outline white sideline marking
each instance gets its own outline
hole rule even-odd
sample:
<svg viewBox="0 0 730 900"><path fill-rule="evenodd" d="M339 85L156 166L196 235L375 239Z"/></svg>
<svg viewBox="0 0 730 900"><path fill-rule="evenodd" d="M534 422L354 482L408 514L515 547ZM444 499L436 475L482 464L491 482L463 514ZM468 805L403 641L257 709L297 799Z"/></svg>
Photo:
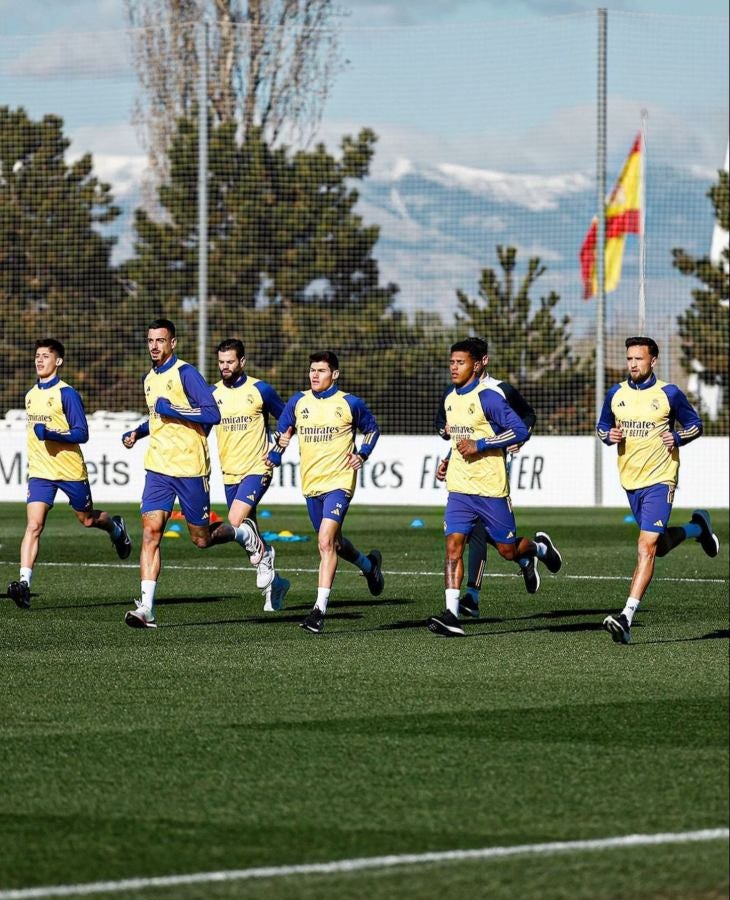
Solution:
<svg viewBox="0 0 730 900"><path fill-rule="evenodd" d="M322 863L261 867L246 869L129 879L124 880L31 888L0 890L0 900L29 900L33 898L64 897L209 883L215 883L318 874L325 875L412 865L470 860L498 859L524 855L550 855L573 851L598 850L708 841L728 839L730 832L728 827L686 832L630 835L598 839L557 842L476 849L358 858Z"/></svg>
<svg viewBox="0 0 730 900"><path fill-rule="evenodd" d="M240 566L228 565L201 565L165 564L163 570L226 572L240 572L255 574L256 570L249 565ZM39 564L42 568L53 567L138 569L138 564L122 564L111 562L88 563L68 562L44 562ZM652 582L719 584L726 584L728 578L659 577L655 575ZM629 581L629 576L625 574L613 576L599 575L560 574L559 579L599 581ZM383 569L385 575L420 577L443 577L443 571L406 571ZM277 566L277 571L283 573L306 574L315 574L319 572L319 568L286 568ZM511 578L522 577L521 572L507 573L485 572L484 578ZM360 575L353 567L339 569L337 575ZM17 566L17 560L0 561L0 565L10 565Z"/></svg>

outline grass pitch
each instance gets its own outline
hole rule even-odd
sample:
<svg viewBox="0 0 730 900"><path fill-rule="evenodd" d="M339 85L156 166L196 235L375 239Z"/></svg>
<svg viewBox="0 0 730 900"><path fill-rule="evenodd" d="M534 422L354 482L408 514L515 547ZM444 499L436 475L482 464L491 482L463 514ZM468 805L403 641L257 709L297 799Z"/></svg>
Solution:
<svg viewBox="0 0 730 900"><path fill-rule="evenodd" d="M0 773L0 894L11 889L425 852L687 831L728 825L728 511L714 511L713 522L723 547L714 561L689 541L658 562L655 581L635 620L631 646L615 645L601 627L603 617L622 608L635 558L635 529L623 522L625 510L517 510L521 533L546 530L564 554L561 574L544 573L540 593L529 597L513 567L490 550L479 619L466 622L467 639L438 639L423 627L427 616L443 608L441 510L358 507L357 499L348 514L346 534L363 550L382 549L387 588L375 599L355 570L342 562L322 635L311 635L296 627L314 601L318 560L315 541L277 544L277 566L293 584L282 613L266 614L245 556L235 544L200 552L184 537L163 541L163 572L158 591L158 631L132 631L121 620L139 590L137 558L140 530L135 506L123 508L135 545L130 561L119 563L104 533L84 531L62 503L50 515L33 583L33 608L22 612L9 599L0 604ZM412 866L394 869L133 890L108 896L206 898L514 897L525 898L714 898L728 895L727 840L693 844ZM0 579L14 580L25 515L23 505L1 504L0 509ZM311 534L304 508L273 507L261 529ZM687 513L675 509L672 522L686 521ZM409 528L416 516L426 527Z"/></svg>

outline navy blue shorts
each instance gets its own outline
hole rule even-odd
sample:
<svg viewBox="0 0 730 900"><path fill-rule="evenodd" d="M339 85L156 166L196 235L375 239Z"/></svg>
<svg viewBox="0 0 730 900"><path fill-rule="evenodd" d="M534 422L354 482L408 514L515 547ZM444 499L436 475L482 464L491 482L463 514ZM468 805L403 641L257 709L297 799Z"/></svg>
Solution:
<svg viewBox="0 0 730 900"><path fill-rule="evenodd" d="M245 476L238 484L225 484L224 487L227 505L230 510L234 500L238 500L255 508L269 487L272 479L272 473L265 473L254 475Z"/></svg>
<svg viewBox="0 0 730 900"><path fill-rule="evenodd" d="M323 518L329 519L343 523L352 497L347 490L338 489L315 497L305 497L309 516L315 531L318 533Z"/></svg>
<svg viewBox="0 0 730 900"><path fill-rule="evenodd" d="M632 513L641 530L659 534L663 534L668 526L674 498L675 486L667 484L658 484L647 487L626 491Z"/></svg>
<svg viewBox="0 0 730 900"><path fill-rule="evenodd" d="M459 534L469 535L478 523L482 522L490 538L498 544L513 544L516 540L516 524L509 497L494 498L451 492L448 496L444 519L444 535Z"/></svg>
<svg viewBox="0 0 730 900"><path fill-rule="evenodd" d="M172 512L176 497L180 502L181 511L189 525L208 525L210 520L209 486L208 477L174 477L147 470L141 504L141 513L160 511Z"/></svg>
<svg viewBox="0 0 730 900"><path fill-rule="evenodd" d="M73 481L51 480L36 477L32 477L28 480L27 503L42 502L53 508L55 497L58 490L66 494L73 509L78 512L86 512L93 508L90 485L88 481Z"/></svg>

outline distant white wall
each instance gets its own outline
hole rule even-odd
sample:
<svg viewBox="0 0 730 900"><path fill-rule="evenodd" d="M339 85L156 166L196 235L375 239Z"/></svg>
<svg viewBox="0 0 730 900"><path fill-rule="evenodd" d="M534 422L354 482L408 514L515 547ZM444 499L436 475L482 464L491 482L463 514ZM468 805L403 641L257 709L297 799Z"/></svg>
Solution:
<svg viewBox="0 0 730 900"><path fill-rule="evenodd" d="M533 437L513 460L511 471L511 495L516 506L588 507L594 505L593 470L595 438L587 437ZM362 470L356 496L357 502L372 505L443 505L446 498L446 488L435 480L436 466L449 445L435 436L383 436L372 457ZM96 503L139 501L143 485L145 441L141 441L131 450L124 449L120 435L138 422L115 422L110 426L90 421L90 441L83 447ZM728 438L704 437L681 450L680 480L675 505L685 507L729 507ZM0 499L7 502L26 499L26 432L20 422L0 423ZM297 442L293 440L266 496L266 505L300 502ZM604 506L626 507L626 498L618 482L615 448L601 447L603 459ZM214 439L211 435L211 500L218 505L225 502Z"/></svg>

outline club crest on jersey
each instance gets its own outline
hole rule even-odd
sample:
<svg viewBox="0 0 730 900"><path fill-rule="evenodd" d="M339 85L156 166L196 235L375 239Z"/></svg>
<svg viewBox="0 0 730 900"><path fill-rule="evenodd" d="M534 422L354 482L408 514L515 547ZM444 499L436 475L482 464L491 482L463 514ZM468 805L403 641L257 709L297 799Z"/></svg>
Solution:
<svg viewBox="0 0 730 900"><path fill-rule="evenodd" d="M476 408L474 403L471 403L468 408L468 413L470 416L474 415L475 411Z"/></svg>
<svg viewBox="0 0 730 900"><path fill-rule="evenodd" d="M170 392L173 388L173 380L169 379L166 384L166 389Z"/></svg>
<svg viewBox="0 0 730 900"><path fill-rule="evenodd" d="M341 419L343 416L343 412L341 408L337 407L335 411L336 416Z"/></svg>
<svg viewBox="0 0 730 900"><path fill-rule="evenodd" d="M654 398L650 404L652 409L656 411L660 410L660 404L658 399Z"/></svg>
<svg viewBox="0 0 730 900"><path fill-rule="evenodd" d="M253 394L249 393L246 398L246 399L249 404L249 405L253 405L255 403L255 399Z"/></svg>

